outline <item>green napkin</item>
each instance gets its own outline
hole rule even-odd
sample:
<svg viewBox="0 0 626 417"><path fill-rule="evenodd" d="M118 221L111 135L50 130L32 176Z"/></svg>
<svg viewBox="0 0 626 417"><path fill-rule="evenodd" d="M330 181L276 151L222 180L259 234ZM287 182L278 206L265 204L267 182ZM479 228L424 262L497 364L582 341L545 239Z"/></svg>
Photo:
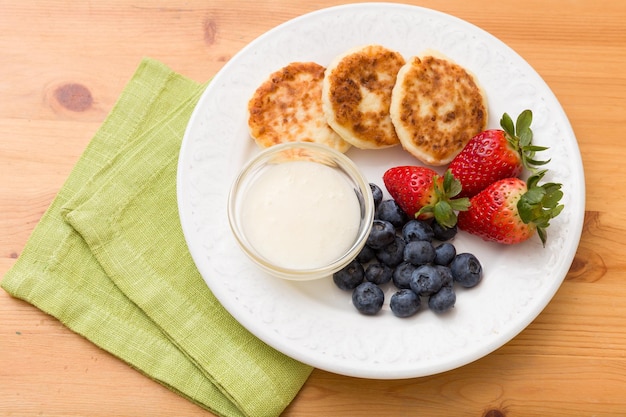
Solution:
<svg viewBox="0 0 626 417"><path fill-rule="evenodd" d="M254 337L230 316L211 293L193 263L185 243L178 217L176 198L176 167L181 140L189 117L205 87L175 73L159 62L145 58L123 92L111 113L90 143L66 182L34 231L16 264L4 277L1 286L12 295L27 301L57 318L67 326L146 375L212 412L222 416L278 416L299 391L313 369L281 354Z"/></svg>

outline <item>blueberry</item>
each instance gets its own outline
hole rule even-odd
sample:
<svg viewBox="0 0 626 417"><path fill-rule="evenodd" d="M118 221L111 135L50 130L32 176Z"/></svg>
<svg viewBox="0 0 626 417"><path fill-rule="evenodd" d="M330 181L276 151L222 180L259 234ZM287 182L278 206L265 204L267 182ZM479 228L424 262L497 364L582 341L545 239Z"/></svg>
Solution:
<svg viewBox="0 0 626 417"><path fill-rule="evenodd" d="M381 202L383 198L383 193L381 189L377 184L371 183L369 185L372 193L375 206L376 207L378 207Z"/></svg>
<svg viewBox="0 0 626 417"><path fill-rule="evenodd" d="M376 214L376 219L387 221L394 225L394 227L400 228L406 223L408 219L407 215L400 207L394 199L388 199L390 200L385 200L380 203L377 209Z"/></svg>
<svg viewBox="0 0 626 417"><path fill-rule="evenodd" d="M431 265L423 265L418 267L413 271L410 283L410 287L416 294L428 296L437 292L442 288L443 283L441 275L435 267Z"/></svg>
<svg viewBox="0 0 626 417"><path fill-rule="evenodd" d="M405 243L403 239L399 237L396 237L394 242L393 242L381 249L376 252L376 258L381 262L386 265L390 267L395 267L403 261L404 255Z"/></svg>
<svg viewBox="0 0 626 417"><path fill-rule="evenodd" d="M408 262L401 262L394 270L392 277L393 282L395 286L399 289L406 289L410 288L410 283L412 275L416 267Z"/></svg>
<svg viewBox="0 0 626 417"><path fill-rule="evenodd" d="M432 225L432 229L434 234L434 238L442 242L450 240L456 236L458 230L456 225L449 228L445 228L435 221L434 221Z"/></svg>
<svg viewBox="0 0 626 417"><path fill-rule="evenodd" d="M430 263L435 259L435 250L431 243L427 241L411 241L406 244L404 251L404 261L409 262L415 265L422 265Z"/></svg>
<svg viewBox="0 0 626 417"><path fill-rule="evenodd" d="M366 245L365 245L356 258L357 261L363 264L367 263L375 258L375 255L376 251L372 248Z"/></svg>
<svg viewBox="0 0 626 417"><path fill-rule="evenodd" d="M456 249L451 243L445 242L435 247L435 258L433 262L438 265L442 265L445 266L450 264L456 255Z"/></svg>
<svg viewBox="0 0 626 417"><path fill-rule="evenodd" d="M389 222L381 220L374 220L371 230L366 243L367 245L376 250L381 249L394 241L396 237L395 230L394 226Z"/></svg>
<svg viewBox="0 0 626 417"><path fill-rule="evenodd" d="M364 278L364 269L362 265L356 260L354 260L342 269L338 271L333 274L333 281L340 289L345 290L352 290L362 283Z"/></svg>
<svg viewBox="0 0 626 417"><path fill-rule="evenodd" d="M375 284L367 281L355 288L352 294L352 301L354 306L360 313L368 315L373 315L377 313L381 310L384 300L384 294L381 288Z"/></svg>
<svg viewBox="0 0 626 417"><path fill-rule="evenodd" d="M402 231L402 235L404 239L407 243L411 241L429 241L429 242L433 239L434 233L432 228L427 222L419 220L410 220L403 226Z"/></svg>
<svg viewBox="0 0 626 417"><path fill-rule="evenodd" d="M461 253L456 256L450 265L451 271L455 281L464 287L469 288L476 286L482 280L482 267L478 259L473 254L467 253Z"/></svg>
<svg viewBox="0 0 626 417"><path fill-rule="evenodd" d="M444 286L448 286L452 287L454 284L454 279L452 275L452 273L449 267L447 266L438 265L434 265L435 269L436 268L440 275L442 279L442 287Z"/></svg>
<svg viewBox="0 0 626 417"><path fill-rule="evenodd" d="M456 295L453 287L446 286L441 288L441 290L436 293L432 294L429 298L428 303L429 308L436 313L442 313L449 310L455 305L456 299Z"/></svg>
<svg viewBox="0 0 626 417"><path fill-rule="evenodd" d="M380 285L390 282L392 278L393 273L393 269L390 267L381 263L372 263L365 268L365 280L371 282L375 284Z"/></svg>
<svg viewBox="0 0 626 417"><path fill-rule="evenodd" d="M390 299L390 306L391 310L395 316L405 318L413 315L419 311L421 304L420 297L416 293L409 289L402 289L392 295Z"/></svg>

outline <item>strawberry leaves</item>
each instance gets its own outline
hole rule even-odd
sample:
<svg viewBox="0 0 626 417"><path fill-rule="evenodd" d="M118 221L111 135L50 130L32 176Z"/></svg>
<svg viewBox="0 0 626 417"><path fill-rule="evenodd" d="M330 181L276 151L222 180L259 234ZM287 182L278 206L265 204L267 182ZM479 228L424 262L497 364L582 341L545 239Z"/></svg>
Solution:
<svg viewBox="0 0 626 417"><path fill-rule="evenodd" d="M548 170L543 170L531 176L527 181L528 190L520 199L517 204L517 210L522 221L526 224L532 223L536 225L537 232L544 247L546 242L547 236L546 230L550 224L550 220L560 214L564 207L563 205L559 203L563 195L561 188L562 184L552 183L548 183L541 185L538 184Z"/></svg>
<svg viewBox="0 0 626 417"><path fill-rule="evenodd" d="M457 218L456 211L464 211L469 208L470 202L468 198L455 198L461 192L462 188L460 181L456 179L450 170L446 170L442 180L439 175L434 175L433 182L433 190L435 195L434 204L422 207L414 216L417 218L422 215L432 214L439 225L445 228L451 228L455 226L457 222Z"/></svg>
<svg viewBox="0 0 626 417"><path fill-rule="evenodd" d="M532 111L527 109L518 115L515 125L508 114L504 113L500 121L500 124L505 133L510 146L518 152L520 156L522 164L525 168L532 172L536 172L538 166L543 166L551 160L543 160L535 159L535 153L548 149L547 147L537 146L532 144L533 136L533 132L530 126L532 122Z"/></svg>

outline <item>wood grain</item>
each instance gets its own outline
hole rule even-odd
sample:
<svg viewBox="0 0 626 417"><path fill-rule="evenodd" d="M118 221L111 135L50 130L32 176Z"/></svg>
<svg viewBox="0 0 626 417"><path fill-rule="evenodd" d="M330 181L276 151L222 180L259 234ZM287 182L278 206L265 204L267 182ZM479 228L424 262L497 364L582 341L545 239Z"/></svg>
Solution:
<svg viewBox="0 0 626 417"><path fill-rule="evenodd" d="M285 411L284 416L508 416L626 416L626 200L620 190L626 186L626 151L622 134L626 119L626 3L608 0L503 1L472 0L410 0L414 4L446 12L480 26L512 47L537 70L558 97L572 124L581 148L586 178L587 213L582 240L568 276L550 304L536 320L509 343L484 358L456 370L429 377L394 381L362 380L315 370L295 401ZM99 2L34 0L26 2L0 1L0 275L14 264L33 229L109 111L143 56L154 57L198 82L208 80L240 49L270 28L299 15L340 2L332 0L232 1L223 0L134 2L114 0ZM188 416L212 415L135 371L32 306L0 291L0 416L109 416L113 415Z"/></svg>

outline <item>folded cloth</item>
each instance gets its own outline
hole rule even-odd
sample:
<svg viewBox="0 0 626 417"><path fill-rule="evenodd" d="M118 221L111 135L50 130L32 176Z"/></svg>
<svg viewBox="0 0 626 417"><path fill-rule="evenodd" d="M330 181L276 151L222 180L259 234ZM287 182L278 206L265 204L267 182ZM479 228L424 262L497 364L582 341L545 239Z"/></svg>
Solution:
<svg viewBox="0 0 626 417"><path fill-rule="evenodd" d="M212 294L197 270L187 249L179 221L176 200L176 165L184 129L195 105L205 87L175 73L157 61L144 59L108 117L90 143L66 182L37 226L16 263L0 284L8 293L31 303L146 375L219 416L278 416L294 398L310 374L311 368L279 353L256 338L233 319Z"/></svg>

